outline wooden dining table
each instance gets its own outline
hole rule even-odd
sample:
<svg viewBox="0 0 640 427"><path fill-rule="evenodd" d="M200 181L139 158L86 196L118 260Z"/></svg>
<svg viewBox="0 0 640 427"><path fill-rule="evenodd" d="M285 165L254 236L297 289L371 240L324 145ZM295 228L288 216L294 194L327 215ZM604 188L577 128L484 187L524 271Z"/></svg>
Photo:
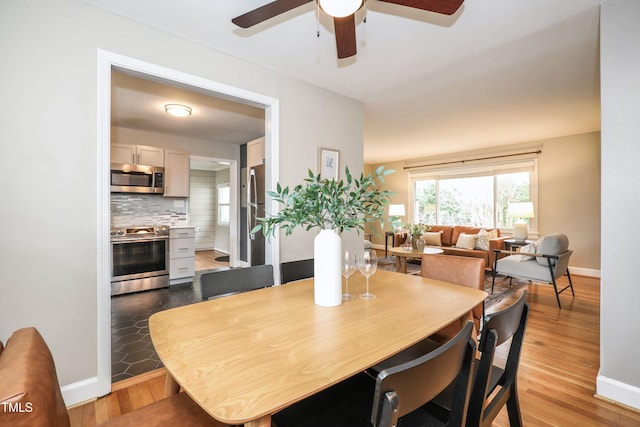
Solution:
<svg viewBox="0 0 640 427"><path fill-rule="evenodd" d="M167 393L177 392L180 387L199 405L214 418L226 424L270 427L273 414L301 400L369 368L430 335L450 323L466 319L470 310L488 296L485 292L445 282L387 271L378 271L370 279L370 292L376 295L375 299L355 299L347 301L336 307L323 307L313 304L313 278L157 312L149 318L150 336L157 352L168 373ZM357 273L349 279L349 291L358 294L365 290L364 277Z"/></svg>

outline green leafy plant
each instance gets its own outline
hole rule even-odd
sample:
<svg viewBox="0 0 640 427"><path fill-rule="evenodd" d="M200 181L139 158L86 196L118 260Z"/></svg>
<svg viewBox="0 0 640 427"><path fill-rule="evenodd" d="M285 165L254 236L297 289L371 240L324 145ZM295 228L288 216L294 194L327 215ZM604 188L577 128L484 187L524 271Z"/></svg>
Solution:
<svg viewBox="0 0 640 427"><path fill-rule="evenodd" d="M310 169L304 182L290 190L288 186L282 188L279 182L275 191L266 192L283 207L278 213L264 218L258 218L259 223L250 232L255 233L262 230L265 235L271 237L278 228L283 229L288 237L297 226L309 230L315 227L323 229L333 229L340 233L346 230L358 229L363 230L366 223L378 220L383 224L384 206L388 204L393 193L376 187L376 181L384 184L384 177L394 172L381 166L376 169L374 174L365 176L361 173L359 178L352 177L349 168L345 168L345 179L323 179L320 174L314 174Z"/></svg>

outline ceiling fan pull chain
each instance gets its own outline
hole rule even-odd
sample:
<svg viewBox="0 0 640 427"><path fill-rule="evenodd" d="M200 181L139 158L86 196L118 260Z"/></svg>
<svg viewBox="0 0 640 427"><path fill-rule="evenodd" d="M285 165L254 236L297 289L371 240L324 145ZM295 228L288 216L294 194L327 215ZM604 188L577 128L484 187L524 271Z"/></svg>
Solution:
<svg viewBox="0 0 640 427"><path fill-rule="evenodd" d="M366 23L367 14L367 10L366 6L367 0L363 0L363 23Z"/></svg>
<svg viewBox="0 0 640 427"><path fill-rule="evenodd" d="M316 13L317 23L317 36L319 39L320 35L320 22L319 24L320 8L319 1L316 1L317 9Z"/></svg>

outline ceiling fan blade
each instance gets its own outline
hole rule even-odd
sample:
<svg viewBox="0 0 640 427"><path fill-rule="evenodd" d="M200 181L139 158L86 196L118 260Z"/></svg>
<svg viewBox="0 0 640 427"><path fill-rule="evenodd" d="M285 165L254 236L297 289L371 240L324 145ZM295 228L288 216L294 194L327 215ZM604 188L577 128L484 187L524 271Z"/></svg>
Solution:
<svg viewBox="0 0 640 427"><path fill-rule="evenodd" d="M248 12L232 19L232 22L242 28L247 28L260 23L276 16L303 5L314 0L277 0L263 6Z"/></svg>
<svg viewBox="0 0 640 427"><path fill-rule="evenodd" d="M341 18L334 17L334 25L338 58L341 59L356 55L356 44L355 17L352 13L352 15Z"/></svg>
<svg viewBox="0 0 640 427"><path fill-rule="evenodd" d="M460 7L464 0L379 0L381 1L424 10L447 15L453 15Z"/></svg>

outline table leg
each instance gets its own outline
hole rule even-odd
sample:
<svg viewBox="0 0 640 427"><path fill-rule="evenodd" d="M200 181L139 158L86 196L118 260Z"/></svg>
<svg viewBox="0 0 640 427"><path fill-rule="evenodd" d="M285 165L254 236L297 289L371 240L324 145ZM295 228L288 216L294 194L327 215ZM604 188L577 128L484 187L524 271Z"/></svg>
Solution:
<svg viewBox="0 0 640 427"><path fill-rule="evenodd" d="M165 384L164 395L165 398L179 393L180 387L180 386L169 372L167 372L165 380Z"/></svg>
<svg viewBox="0 0 640 427"><path fill-rule="evenodd" d="M397 255L396 258L396 271L402 273L406 273L407 269L406 265L407 261L407 257L405 257Z"/></svg>
<svg viewBox="0 0 640 427"><path fill-rule="evenodd" d="M469 311L459 319L461 329L465 326L467 322L471 321L474 322L473 313ZM475 321L474 324L472 334L472 338L476 344L476 349L478 345L478 331L476 330Z"/></svg>
<svg viewBox="0 0 640 427"><path fill-rule="evenodd" d="M251 421L244 424L245 427L269 427L272 425L271 422L271 415L266 415L268 416L264 416L257 420Z"/></svg>

